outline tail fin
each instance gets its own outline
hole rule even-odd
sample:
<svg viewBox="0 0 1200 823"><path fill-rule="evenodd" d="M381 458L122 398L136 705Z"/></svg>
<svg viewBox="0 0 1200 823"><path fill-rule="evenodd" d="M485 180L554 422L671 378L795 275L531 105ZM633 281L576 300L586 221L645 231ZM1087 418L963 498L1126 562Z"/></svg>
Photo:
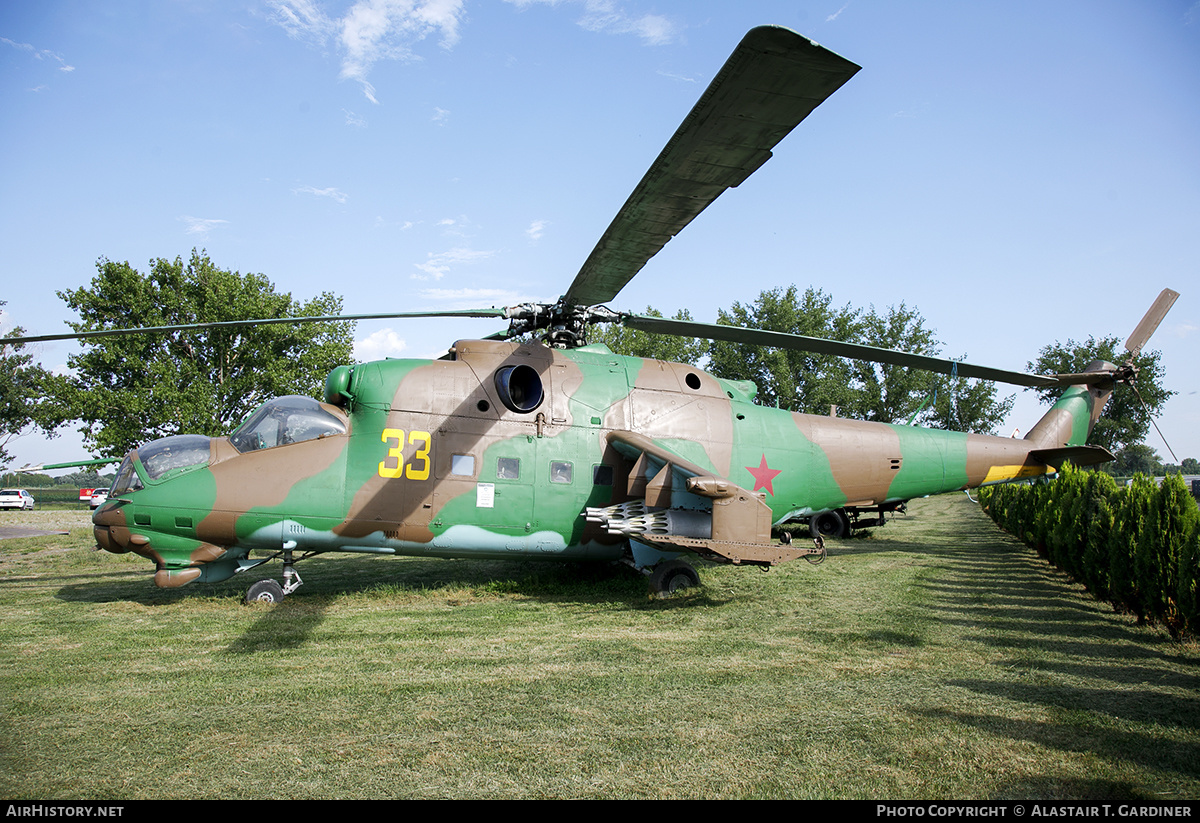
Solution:
<svg viewBox="0 0 1200 823"><path fill-rule="evenodd" d="M1101 378L1089 383L1069 386L1060 398L1025 437L1039 449L1053 450L1084 445L1098 420L1114 388L1114 381L1110 378ZM1115 371L1116 367L1109 363L1097 360L1089 364L1085 372ZM1099 461L1108 460L1111 456Z"/></svg>

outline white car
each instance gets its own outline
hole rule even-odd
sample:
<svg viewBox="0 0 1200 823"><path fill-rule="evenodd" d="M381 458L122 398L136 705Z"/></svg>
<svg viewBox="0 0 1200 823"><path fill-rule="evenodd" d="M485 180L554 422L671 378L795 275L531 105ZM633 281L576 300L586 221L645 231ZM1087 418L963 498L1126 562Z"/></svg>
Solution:
<svg viewBox="0 0 1200 823"><path fill-rule="evenodd" d="M95 489L90 499L90 508L94 510L107 501L108 495L108 489Z"/></svg>
<svg viewBox="0 0 1200 823"><path fill-rule="evenodd" d="M25 489L2 489L0 492L0 509L12 509L33 510L35 503L34 499Z"/></svg>

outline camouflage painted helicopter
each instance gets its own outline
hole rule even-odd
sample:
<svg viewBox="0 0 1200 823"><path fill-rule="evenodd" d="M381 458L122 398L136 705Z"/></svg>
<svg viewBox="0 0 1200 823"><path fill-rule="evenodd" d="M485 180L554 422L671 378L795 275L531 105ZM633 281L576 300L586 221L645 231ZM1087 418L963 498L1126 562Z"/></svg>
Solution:
<svg viewBox="0 0 1200 823"><path fill-rule="evenodd" d="M135 552L155 562L158 586L217 581L281 558L284 582L263 579L250 587L246 600L278 601L302 584L294 563L325 552L426 556L624 561L646 572L657 593L698 584L699 576L683 555L736 565L768 566L797 558L823 558L823 537L877 521L916 497L1054 472L1066 460L1088 465L1113 459L1106 450L1084 444L1115 383L1134 380L1134 359L1177 295L1165 290L1126 344L1131 358L1122 366L1098 362L1076 375L1030 375L835 341L613 312L604 307L667 241L726 189L738 185L768 159L774 146L860 67L784 28L764 27L749 31L634 191L559 302L474 311L311 318L307 321L450 315L508 319L509 330L484 340L460 341L439 361L393 359L337 368L327 377L324 402L292 395L264 403L228 437L177 435L145 444L124 457L106 503L93 516L96 540L108 552ZM586 341L587 326L600 321L652 332L807 350L1028 386L1064 386L1064 395L1023 440L800 414L754 404L753 384L720 379L689 365L622 356ZM772 538L773 525L811 518L813 546ZM27 341L138 333L144 330L109 329L23 339ZM230 323L158 328L162 330L197 329ZM511 340L535 332L544 343Z"/></svg>

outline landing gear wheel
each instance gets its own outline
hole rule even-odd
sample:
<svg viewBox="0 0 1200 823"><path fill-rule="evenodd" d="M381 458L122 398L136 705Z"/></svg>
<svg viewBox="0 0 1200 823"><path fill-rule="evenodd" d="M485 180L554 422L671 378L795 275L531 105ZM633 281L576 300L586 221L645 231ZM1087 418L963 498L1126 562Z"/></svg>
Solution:
<svg viewBox="0 0 1200 823"><path fill-rule="evenodd" d="M700 580L697 571L685 561L677 559L659 563L654 569L650 577L650 587L653 594L661 596L674 593L681 590L700 586Z"/></svg>
<svg viewBox="0 0 1200 823"><path fill-rule="evenodd" d="M284 599L284 591L282 585L276 581L271 579L259 580L250 586L245 597L246 604L255 602L278 603Z"/></svg>
<svg viewBox="0 0 1200 823"><path fill-rule="evenodd" d="M814 538L818 536L837 539L845 536L849 531L849 523L843 514L837 510L814 515L810 520L809 527Z"/></svg>

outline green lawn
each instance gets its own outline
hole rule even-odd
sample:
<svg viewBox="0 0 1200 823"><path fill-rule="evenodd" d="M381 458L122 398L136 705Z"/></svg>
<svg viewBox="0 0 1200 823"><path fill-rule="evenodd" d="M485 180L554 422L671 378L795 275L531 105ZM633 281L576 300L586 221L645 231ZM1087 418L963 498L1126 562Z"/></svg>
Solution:
<svg viewBox="0 0 1200 823"><path fill-rule="evenodd" d="M1113 613L1001 532L963 495L926 499L873 536L835 543L825 564L794 563L770 571L704 566L704 589L651 601L644 580L624 568L335 556L299 564L307 585L278 607L241 605L247 579L170 591L156 589L146 560L91 551L90 535L0 541L0 790L5 798L595 797L704 798L1200 798L1200 651Z"/></svg>

